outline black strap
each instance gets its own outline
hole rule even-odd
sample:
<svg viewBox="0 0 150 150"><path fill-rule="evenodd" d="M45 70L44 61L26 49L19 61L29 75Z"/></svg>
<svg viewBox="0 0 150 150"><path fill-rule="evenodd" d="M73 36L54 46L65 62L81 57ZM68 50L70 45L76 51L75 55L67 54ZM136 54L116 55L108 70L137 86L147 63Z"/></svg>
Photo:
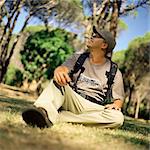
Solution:
<svg viewBox="0 0 150 150"><path fill-rule="evenodd" d="M89 57L89 52L84 52L86 53L82 53L78 58L73 68L74 69L70 71L72 72L69 73L70 78L73 80L73 75L75 74L80 70L79 74L76 80L75 82L74 80L74 83L72 87L74 90L75 91L77 92L77 83L79 78L82 72L83 73L85 69L83 66L83 62L84 63L86 58Z"/></svg>
<svg viewBox="0 0 150 150"><path fill-rule="evenodd" d="M78 58L73 68L73 70L71 70L70 74L71 80L73 77L73 75L77 73L80 69L81 69L83 72L85 68L83 67L83 63L84 63L86 58L89 57L89 52L84 52L86 53L82 53Z"/></svg>
<svg viewBox="0 0 150 150"><path fill-rule="evenodd" d="M86 58L90 56L88 55L91 53L87 52L84 52L86 53L81 54L77 60L73 68L73 70L71 70L70 75L69 73L71 79L73 79L73 75L77 73L80 70L79 74L75 82L74 81L74 85L72 87L77 93L77 82L80 76L80 74L84 72L85 68L83 66L84 63ZM110 60L111 62L110 70L108 73L106 70L106 75L108 79L107 82L108 87L106 92L105 95L106 95L105 97L106 101L104 100L105 103L107 100L108 104L111 99L112 95L112 85L114 82L114 80L117 70L118 67L117 64L116 64Z"/></svg>
<svg viewBox="0 0 150 150"><path fill-rule="evenodd" d="M108 103L111 101L112 93L112 85L114 82L114 80L117 70L118 67L117 64L111 61L110 71L108 73L106 70L106 75L108 80L107 81L108 89L107 87L106 95L106 99Z"/></svg>

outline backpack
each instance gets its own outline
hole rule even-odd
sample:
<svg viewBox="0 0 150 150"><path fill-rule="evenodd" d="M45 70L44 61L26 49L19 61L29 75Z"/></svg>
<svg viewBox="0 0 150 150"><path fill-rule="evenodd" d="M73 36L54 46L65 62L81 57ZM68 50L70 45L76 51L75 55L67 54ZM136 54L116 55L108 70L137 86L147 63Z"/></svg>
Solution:
<svg viewBox="0 0 150 150"><path fill-rule="evenodd" d="M110 70L111 71L106 71L106 72L105 76L106 74L108 81L107 79L107 83L108 87L106 92L105 93L105 102L109 103L111 102L112 94L112 85L114 82L114 80L117 70L118 67L116 63L113 62L109 59L111 63ZM71 79L73 79L73 75L77 73L80 70L79 74L77 78L72 87L76 92L77 90L77 83L79 78L82 72L83 73L85 69L83 66L84 63L87 57L89 57L90 52L89 54L89 52L85 52L81 54L78 58L73 68L74 69L70 71L70 75L69 73Z"/></svg>

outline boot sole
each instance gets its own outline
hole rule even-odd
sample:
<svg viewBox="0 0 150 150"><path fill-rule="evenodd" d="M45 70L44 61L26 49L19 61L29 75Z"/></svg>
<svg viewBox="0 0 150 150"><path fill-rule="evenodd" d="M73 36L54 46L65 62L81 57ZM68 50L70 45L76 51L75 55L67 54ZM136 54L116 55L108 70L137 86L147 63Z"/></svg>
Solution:
<svg viewBox="0 0 150 150"><path fill-rule="evenodd" d="M25 110L22 114L23 119L27 124L31 126L36 127L42 128L49 127L49 125L47 123L45 116L43 116L43 114L37 109L27 109L29 110Z"/></svg>

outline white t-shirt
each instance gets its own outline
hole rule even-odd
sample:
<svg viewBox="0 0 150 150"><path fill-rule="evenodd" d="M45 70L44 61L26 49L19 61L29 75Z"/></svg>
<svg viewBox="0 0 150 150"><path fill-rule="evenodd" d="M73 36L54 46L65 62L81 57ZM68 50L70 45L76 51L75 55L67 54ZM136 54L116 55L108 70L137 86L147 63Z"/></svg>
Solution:
<svg viewBox="0 0 150 150"><path fill-rule="evenodd" d="M84 94L82 95L87 95L97 100L98 101L103 101L107 90L108 85L107 84L107 80L106 71L110 71L110 67L111 63L109 59L107 59L105 63L101 65L97 64L91 64L88 57L85 61L83 65L83 66L85 69L83 73L82 72L77 82L77 90L78 92ZM124 89L122 75L119 69L118 69L115 76L113 85L112 86L112 98L113 100L117 99L124 100ZM69 68L70 72L78 58L81 54L80 52L76 52L66 61L61 65L66 66ZM77 79L79 73L78 73L74 75L74 79L76 80L76 77Z"/></svg>

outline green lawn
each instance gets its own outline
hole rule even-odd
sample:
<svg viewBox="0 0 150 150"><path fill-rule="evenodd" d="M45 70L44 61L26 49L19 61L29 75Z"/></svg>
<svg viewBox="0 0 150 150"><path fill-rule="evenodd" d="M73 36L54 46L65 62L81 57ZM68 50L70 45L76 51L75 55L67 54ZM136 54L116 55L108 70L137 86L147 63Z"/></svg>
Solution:
<svg viewBox="0 0 150 150"><path fill-rule="evenodd" d="M135 120L131 118L126 118L124 125L121 128L113 130L109 129L101 129L97 126L85 126L78 124L64 123L55 125L51 128L43 129L28 127L23 121L21 117L21 113L23 109L33 104L33 100L24 100L24 97L13 98L11 97L7 97L6 93L0 94L0 150L149 150L149 144L150 140L148 136L150 132L150 128L148 124L144 121L139 120Z"/></svg>

